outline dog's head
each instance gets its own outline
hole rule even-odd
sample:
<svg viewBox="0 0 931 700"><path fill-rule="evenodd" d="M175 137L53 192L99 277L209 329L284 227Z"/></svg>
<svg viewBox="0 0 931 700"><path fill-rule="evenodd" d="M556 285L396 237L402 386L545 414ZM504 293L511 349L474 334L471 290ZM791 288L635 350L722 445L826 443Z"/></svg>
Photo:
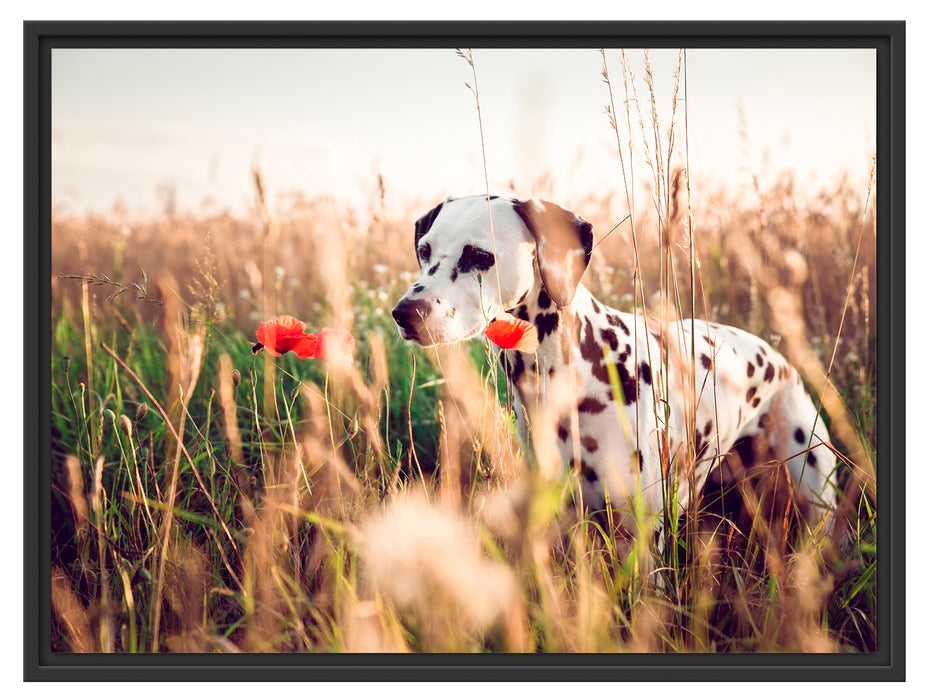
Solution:
<svg viewBox="0 0 931 700"><path fill-rule="evenodd" d="M590 259L592 247L592 226L574 214L554 204L537 200L521 201L509 198L479 195L462 198L449 198L426 213L415 223L415 250L422 274L394 307L393 315L403 337L425 346L457 342L478 336L495 316L517 306L532 289L538 276L551 299L560 307L570 305Z"/></svg>

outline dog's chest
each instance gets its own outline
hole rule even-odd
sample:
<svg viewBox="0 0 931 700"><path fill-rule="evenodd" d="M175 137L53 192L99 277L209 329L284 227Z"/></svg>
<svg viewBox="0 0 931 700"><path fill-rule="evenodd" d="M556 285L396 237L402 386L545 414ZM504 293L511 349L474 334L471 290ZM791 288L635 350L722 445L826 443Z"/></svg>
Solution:
<svg viewBox="0 0 931 700"><path fill-rule="evenodd" d="M534 323L541 344L535 356L509 351L507 355L508 375L515 390L515 407L520 418L532 418L534 413L545 414L554 429L561 464L578 466L587 501L603 501L606 487L613 493L632 492L642 475L655 482L659 475L652 473L658 463L659 444L656 440L655 415L644 407L653 407L652 388L658 380L650 368L658 365L660 346L641 321L635 326L635 317L604 306L581 287L572 305L558 310L541 290L530 294L527 302L514 310L514 315Z"/></svg>

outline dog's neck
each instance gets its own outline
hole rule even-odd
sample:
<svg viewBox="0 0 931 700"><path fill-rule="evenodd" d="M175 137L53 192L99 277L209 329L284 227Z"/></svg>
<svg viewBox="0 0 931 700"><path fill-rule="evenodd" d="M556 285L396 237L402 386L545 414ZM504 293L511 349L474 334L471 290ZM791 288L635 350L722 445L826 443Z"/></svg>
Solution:
<svg viewBox="0 0 931 700"><path fill-rule="evenodd" d="M513 315L531 323L536 327L540 345L535 355L528 355L515 350L506 350L507 374L512 384L517 390L521 403L526 407L543 393L551 378L572 367L577 357L584 318L592 312L593 296L580 284L572 302L559 308L548 295L538 275L533 286L517 305L508 311Z"/></svg>

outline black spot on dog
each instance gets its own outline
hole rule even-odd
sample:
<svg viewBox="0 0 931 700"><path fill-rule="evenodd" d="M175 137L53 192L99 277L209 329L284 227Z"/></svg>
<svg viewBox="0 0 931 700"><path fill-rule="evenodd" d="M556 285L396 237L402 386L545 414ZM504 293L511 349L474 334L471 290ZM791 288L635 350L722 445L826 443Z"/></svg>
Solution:
<svg viewBox="0 0 931 700"><path fill-rule="evenodd" d="M425 288L424 285L420 284L415 284L412 288L412 292L416 294L419 293L423 292Z"/></svg>
<svg viewBox="0 0 931 700"><path fill-rule="evenodd" d="M495 262L494 253L469 244L465 246L456 266L459 272L464 274L475 271L482 272L491 268Z"/></svg>
<svg viewBox="0 0 931 700"><path fill-rule="evenodd" d="M755 371L755 368L752 362L749 362L747 368L747 376L748 378L753 376Z"/></svg>
<svg viewBox="0 0 931 700"><path fill-rule="evenodd" d="M601 345L595 338L591 320L586 318L584 335L579 345L581 356L592 365L592 376L602 383L610 385L610 375L605 360L604 352ZM631 347L628 343L625 350L614 364L619 378L625 404L629 405L634 401L637 395L637 384L635 376L632 376L626 365L627 360L631 351Z"/></svg>
<svg viewBox="0 0 931 700"><path fill-rule="evenodd" d="M509 353L510 357L510 377L512 381L516 382L519 377L524 373L524 363L522 353L518 352Z"/></svg>
<svg viewBox="0 0 931 700"><path fill-rule="evenodd" d="M652 385L652 374L650 366L646 362L642 362L640 366L640 370L641 380L648 385Z"/></svg>
<svg viewBox="0 0 931 700"><path fill-rule="evenodd" d="M567 441L569 436L569 432L567 427L564 423L560 422L557 427L557 434L560 441L565 442Z"/></svg>
<svg viewBox="0 0 931 700"><path fill-rule="evenodd" d="M625 404L629 405L637 400L639 392L636 378L629 373L626 364L618 363L616 365L620 380L621 388L623 392Z"/></svg>
<svg viewBox="0 0 931 700"><path fill-rule="evenodd" d="M805 444L806 438L804 431L800 428L796 428L794 434L794 440L800 444Z"/></svg>
<svg viewBox="0 0 931 700"><path fill-rule="evenodd" d="M590 436L585 436L580 439L581 446L588 452L593 453L597 451L599 447L598 441L594 437Z"/></svg>
<svg viewBox="0 0 931 700"><path fill-rule="evenodd" d="M440 262L436 262L428 271L428 276L432 276L436 273L440 266Z"/></svg>
<svg viewBox="0 0 931 700"><path fill-rule="evenodd" d="M809 451L806 459L806 463L810 466L815 467L817 460L813 452Z"/></svg>
<svg viewBox="0 0 931 700"><path fill-rule="evenodd" d="M621 330L625 335L629 336L630 332L628 328L620 316L615 314L609 313L607 315L607 320L610 325L621 329Z"/></svg>
<svg viewBox="0 0 931 700"><path fill-rule="evenodd" d="M752 400L756 393L757 389L756 387L750 387L747 392L746 395L746 401L749 402Z"/></svg>
<svg viewBox="0 0 931 700"><path fill-rule="evenodd" d="M770 421L770 416L768 413L764 413L760 418L758 422L758 426L762 429L765 429L768 425Z"/></svg>
<svg viewBox="0 0 931 700"><path fill-rule="evenodd" d="M599 413L605 410L606 404L592 397L587 397L578 403L578 411L581 413Z"/></svg>
<svg viewBox="0 0 931 700"><path fill-rule="evenodd" d="M762 398L758 397L752 400L751 406L754 408L758 407L761 402L761 399Z"/></svg>
<svg viewBox="0 0 931 700"><path fill-rule="evenodd" d="M598 363L603 357L603 353L599 344L595 339L591 320L586 317L585 322L584 336L580 343L579 347L582 358L594 365Z"/></svg>
<svg viewBox="0 0 931 700"><path fill-rule="evenodd" d="M763 365L763 359L761 355L757 353L756 357L756 361L758 366L762 367Z"/></svg>
<svg viewBox="0 0 931 700"><path fill-rule="evenodd" d="M607 344L613 351L616 351L618 346L618 338L613 328L604 328L599 331L603 342Z"/></svg>
<svg viewBox="0 0 931 700"><path fill-rule="evenodd" d="M745 466L753 466L755 457L755 451L753 447L753 442L752 438L748 436L744 436L737 440L731 449L736 452Z"/></svg>
<svg viewBox="0 0 931 700"><path fill-rule="evenodd" d="M589 483L593 483L598 481L598 475L596 471L582 459L580 466L580 475L586 479Z"/></svg>
<svg viewBox="0 0 931 700"><path fill-rule="evenodd" d="M703 436L709 436L713 428L713 421L709 420L706 425L703 432Z"/></svg>
<svg viewBox="0 0 931 700"><path fill-rule="evenodd" d="M454 268L452 271L450 279L451 279L451 282L455 282L457 280L458 276L459 273L457 268Z"/></svg>
<svg viewBox="0 0 931 700"><path fill-rule="evenodd" d="M707 336L702 336L703 339L707 342L710 347L714 348L715 344L713 339Z"/></svg>
<svg viewBox="0 0 931 700"><path fill-rule="evenodd" d="M596 314L600 314L601 312L601 308L597 302L593 298L591 301L593 310Z"/></svg>
<svg viewBox="0 0 931 700"><path fill-rule="evenodd" d="M644 465L643 464L643 456L641 451L637 450L637 455L639 463L639 470L642 474Z"/></svg>
<svg viewBox="0 0 931 700"><path fill-rule="evenodd" d="M526 305L520 305L516 310L514 314L519 319L529 322L530 318L528 309Z"/></svg>
<svg viewBox="0 0 931 700"><path fill-rule="evenodd" d="M555 330L558 324L559 318L559 314L555 312L545 314L541 313L536 316L534 320L534 325L536 326L538 334L538 339L541 343L544 338Z"/></svg>
<svg viewBox="0 0 931 700"><path fill-rule="evenodd" d="M706 354L702 354L700 359L702 365L705 370L710 370L712 365L710 357Z"/></svg>
<svg viewBox="0 0 931 700"><path fill-rule="evenodd" d="M764 374L764 381L770 382L774 379L775 375L775 369L772 364L768 362L766 370Z"/></svg>
<svg viewBox="0 0 931 700"><path fill-rule="evenodd" d="M541 287L541 289L538 298L538 304L539 308L544 310L549 308L551 304L551 300L545 289Z"/></svg>

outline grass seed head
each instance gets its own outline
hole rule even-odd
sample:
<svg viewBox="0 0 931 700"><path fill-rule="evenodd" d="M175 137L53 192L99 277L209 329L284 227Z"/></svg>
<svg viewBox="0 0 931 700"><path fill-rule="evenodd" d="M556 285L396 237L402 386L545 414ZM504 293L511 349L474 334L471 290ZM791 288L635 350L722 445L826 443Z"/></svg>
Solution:
<svg viewBox="0 0 931 700"><path fill-rule="evenodd" d="M463 634L480 634L506 621L519 603L519 593L513 574L506 566L482 556L476 536L464 520L453 512L431 505L421 498L410 497L394 503L382 517L371 519L363 528L363 558L373 585L399 608L416 616L425 634L446 648L464 648Z"/></svg>

